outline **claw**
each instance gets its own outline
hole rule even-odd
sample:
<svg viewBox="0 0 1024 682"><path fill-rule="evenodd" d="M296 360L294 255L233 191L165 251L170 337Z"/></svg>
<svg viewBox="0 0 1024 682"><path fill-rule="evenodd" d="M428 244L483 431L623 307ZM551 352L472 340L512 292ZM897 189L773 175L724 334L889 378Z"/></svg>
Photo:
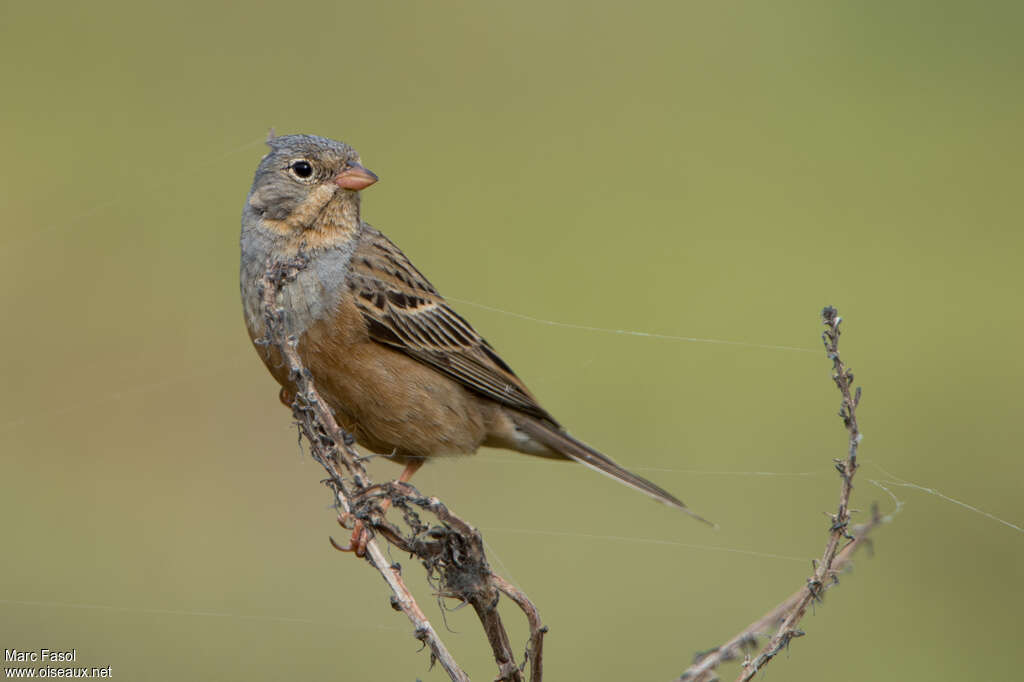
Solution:
<svg viewBox="0 0 1024 682"><path fill-rule="evenodd" d="M340 545L333 537L329 537L330 544L337 550L344 552L354 552L357 557L364 557L366 552L367 545L372 536L369 530L366 529L363 522L350 513L344 512L338 515L337 521L339 525L347 530L351 522L352 532L349 544L345 546Z"/></svg>
<svg viewBox="0 0 1024 682"><path fill-rule="evenodd" d="M347 547L342 547L333 537L329 537L329 541L332 546L338 551L347 552L352 551L351 546Z"/></svg>
<svg viewBox="0 0 1024 682"><path fill-rule="evenodd" d="M346 552L353 552L356 556L361 558L365 556L368 543L372 537L370 531L366 528L361 520L356 519L354 524L352 534L348 546L342 546L332 537L329 538L331 545L339 551ZM340 515L338 519L339 525L346 527L344 523L353 517L347 514L345 515Z"/></svg>

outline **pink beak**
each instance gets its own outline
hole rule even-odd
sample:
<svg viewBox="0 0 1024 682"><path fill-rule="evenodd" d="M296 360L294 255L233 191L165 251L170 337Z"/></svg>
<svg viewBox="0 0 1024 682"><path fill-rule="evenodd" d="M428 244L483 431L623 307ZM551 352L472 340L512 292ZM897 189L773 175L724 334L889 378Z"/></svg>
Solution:
<svg viewBox="0 0 1024 682"><path fill-rule="evenodd" d="M335 177L334 183L344 189L356 191L362 190L370 186L378 181L378 176L371 171L358 164L353 163Z"/></svg>

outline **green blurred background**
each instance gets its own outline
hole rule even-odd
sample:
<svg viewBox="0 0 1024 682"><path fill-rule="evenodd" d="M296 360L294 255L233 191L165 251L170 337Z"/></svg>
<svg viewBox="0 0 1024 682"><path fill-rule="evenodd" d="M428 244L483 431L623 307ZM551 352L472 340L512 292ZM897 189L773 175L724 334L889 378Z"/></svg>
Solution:
<svg viewBox="0 0 1024 682"><path fill-rule="evenodd" d="M80 665L110 666L120 680L446 679L428 661L373 570L329 549L327 535L340 537L318 467L300 454L289 416L246 337L236 290L239 212L268 128L337 137L354 145L383 180L364 197L365 216L393 238L494 344L553 412L578 435L669 489L722 526L716 533L578 466L495 452L426 467L415 482L483 529L496 565L533 597L551 630L546 648L549 679L671 680L698 651L723 641L802 584L821 549L839 485L830 461L845 451L836 393L820 348L818 310L834 303L847 320L841 349L864 387L862 460L854 507L897 505L868 479L909 481L968 503L1012 524L1022 523L1021 308L1022 11L1020 3L341 3L302 3L3 3L0 18L3 150L0 303L4 310L0 431L4 560L0 572L0 640L3 648L78 648ZM1015 676L1024 546L1022 531L912 487L888 486L904 506L851 574L803 624L808 634L767 671L773 679L1009 679ZM446 640L475 679L492 679L495 668L469 609L447 614ZM811 352L642 338L540 324L463 301L569 324L802 348ZM445 629L420 570L406 570L437 627ZM380 461L376 475L397 476L398 467ZM524 630L510 609L518 646Z"/></svg>

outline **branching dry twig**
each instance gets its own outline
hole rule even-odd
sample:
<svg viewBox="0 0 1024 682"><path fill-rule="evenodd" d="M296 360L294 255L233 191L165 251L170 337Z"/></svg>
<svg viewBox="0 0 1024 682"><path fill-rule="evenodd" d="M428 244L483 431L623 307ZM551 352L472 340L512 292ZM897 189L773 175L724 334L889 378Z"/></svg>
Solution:
<svg viewBox="0 0 1024 682"><path fill-rule="evenodd" d="M755 658L746 660L736 682L747 682L794 639L805 634L796 627L812 603L821 600L826 589L838 583L838 575L844 569L859 546L869 541L867 535L884 520L874 506L869 523L849 529L849 502L853 487L852 482L857 469L857 451L862 436L855 416L861 393L860 387L851 392L854 375L840 359L838 347L841 320L835 308L830 306L821 311L825 328L822 336L828 358L833 364L833 378L842 396L839 414L849 434L847 458L834 460L841 479L841 487L837 512L832 516L827 546L806 585L723 645L698 655L694 663L678 678L676 682L706 682L715 678L714 671L721 663L737 659L744 649L756 647L757 639L774 628L775 632L766 646ZM843 540L849 541L840 549Z"/></svg>
<svg viewBox="0 0 1024 682"><path fill-rule="evenodd" d="M277 301L281 292L308 263L301 254L289 262L269 262L260 283L266 334L260 343L286 367L295 389L292 409L301 433L308 441L313 458L327 471L326 485L333 491L339 511L339 523L348 528L357 520L373 532L420 559L442 598L455 598L472 605L482 623L499 669L498 681L522 682L525 665L530 664L530 682L541 682L543 626L536 608L525 595L491 571L485 555L482 538L476 529L450 512L436 497L424 497L412 486L398 481L374 486L353 446L354 438L340 427L314 385L310 372L305 368L297 350L297 340L286 327L284 312ZM366 545L367 560L378 570L392 592L392 607L403 612L415 627L415 637L431 650L431 665L437 660L453 681L463 682L469 679L444 644L403 581L401 566L388 560L374 537ZM512 599L525 612L531 632L523 664L518 666L497 608L500 592ZM409 531L405 532L384 517L379 503L388 499L402 514ZM441 523L432 526L422 521L416 509L431 513Z"/></svg>

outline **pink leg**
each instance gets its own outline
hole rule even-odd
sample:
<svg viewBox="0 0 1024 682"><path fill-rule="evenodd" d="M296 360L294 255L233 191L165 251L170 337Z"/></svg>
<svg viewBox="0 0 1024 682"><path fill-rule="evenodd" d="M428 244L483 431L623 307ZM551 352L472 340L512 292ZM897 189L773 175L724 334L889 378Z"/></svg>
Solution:
<svg viewBox="0 0 1024 682"><path fill-rule="evenodd" d="M343 551L354 551L357 557L364 557L367 544L371 538L371 534L365 529L362 521L357 519L352 534L348 548L337 548ZM410 460L397 480L406 484L424 463L424 458L419 458ZM386 513L391 504L391 499L385 499L381 506L382 513Z"/></svg>

